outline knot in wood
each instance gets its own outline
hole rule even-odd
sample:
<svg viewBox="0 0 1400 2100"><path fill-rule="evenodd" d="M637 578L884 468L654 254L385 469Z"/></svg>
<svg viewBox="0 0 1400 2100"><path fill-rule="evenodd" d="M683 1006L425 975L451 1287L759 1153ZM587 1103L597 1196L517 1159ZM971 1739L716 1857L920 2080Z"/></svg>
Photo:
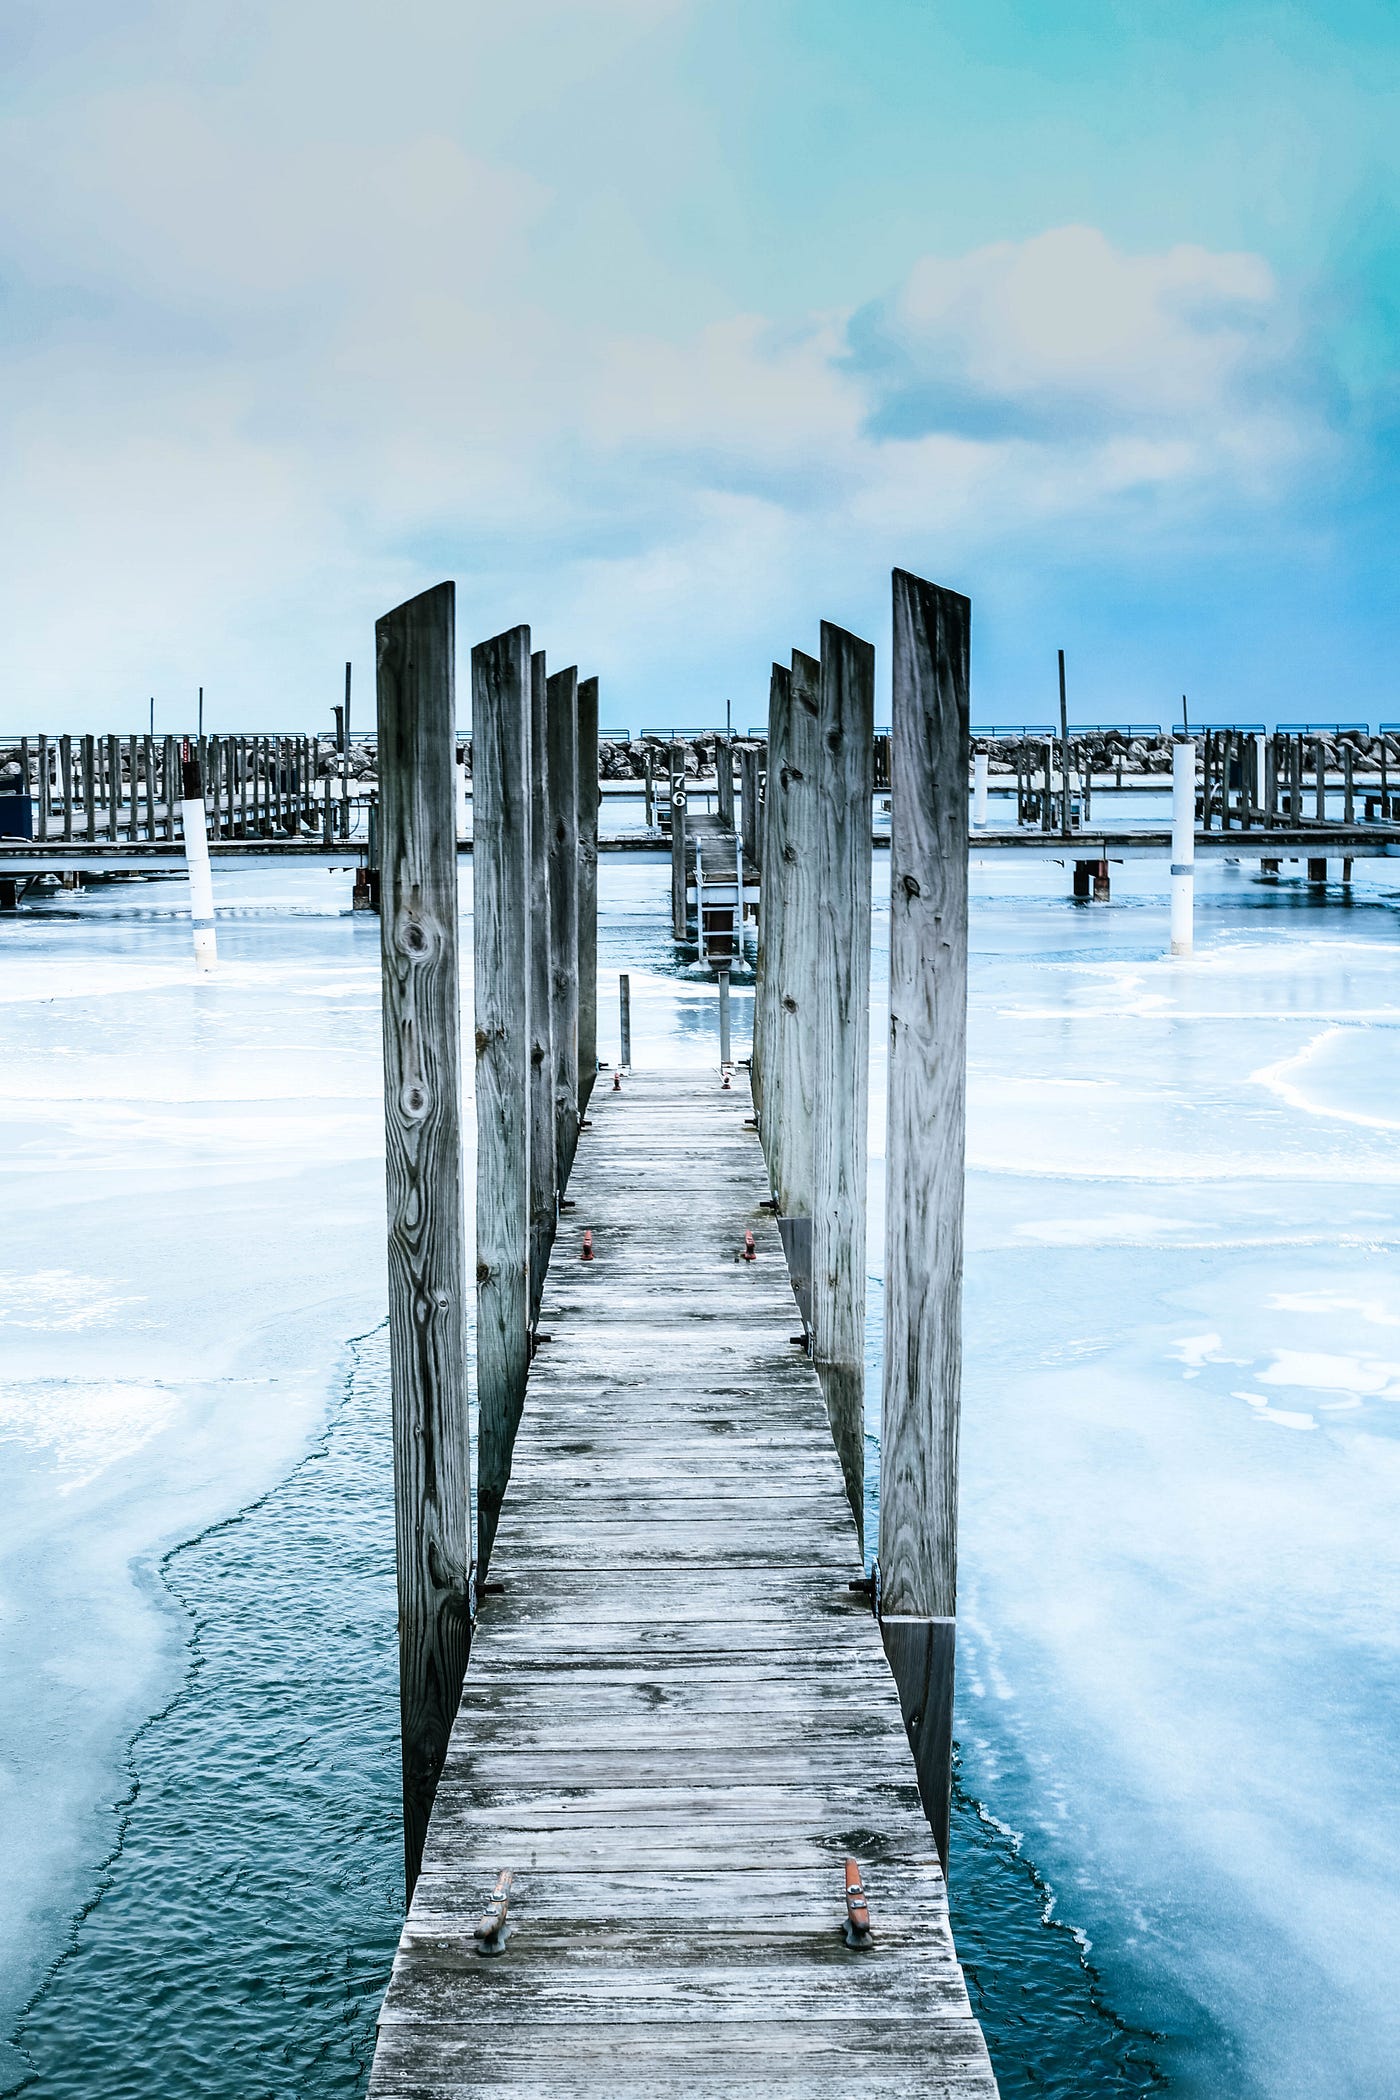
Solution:
<svg viewBox="0 0 1400 2100"><path fill-rule="evenodd" d="M787 1012L795 1014L798 1010L798 1005L796 999L789 994L784 994L782 1001L782 1005Z"/></svg>
<svg viewBox="0 0 1400 2100"><path fill-rule="evenodd" d="M479 1027L475 1030L475 1046L478 1057L483 1056L486 1052L491 1039L489 1032Z"/></svg>
<svg viewBox="0 0 1400 2100"><path fill-rule="evenodd" d="M911 874L905 874L902 878L902 885L908 898L916 898L922 895L921 887L916 877Z"/></svg>
<svg viewBox="0 0 1400 2100"><path fill-rule="evenodd" d="M405 1113L414 1119L421 1118L427 1107L428 1098L426 1091L418 1081L408 1081L401 1090L401 1103Z"/></svg>
<svg viewBox="0 0 1400 2100"><path fill-rule="evenodd" d="M784 861L791 864L795 864L799 858L797 850L793 844L789 843L784 846L782 856Z"/></svg>
<svg viewBox="0 0 1400 2100"><path fill-rule="evenodd" d="M490 1281L492 1273L489 1263L479 1259L476 1266L476 1280L479 1285L484 1285Z"/></svg>
<svg viewBox="0 0 1400 2100"><path fill-rule="evenodd" d="M426 930L420 922L411 918L404 926L401 936L401 945L411 953L418 954L425 952L429 945L429 938Z"/></svg>

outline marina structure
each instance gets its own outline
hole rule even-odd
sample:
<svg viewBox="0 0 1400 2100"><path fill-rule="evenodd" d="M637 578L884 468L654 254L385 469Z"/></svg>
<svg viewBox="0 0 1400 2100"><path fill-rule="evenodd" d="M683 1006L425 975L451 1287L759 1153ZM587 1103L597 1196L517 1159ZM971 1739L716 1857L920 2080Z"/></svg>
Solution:
<svg viewBox="0 0 1400 2100"><path fill-rule="evenodd" d="M390 1290L408 1917L382 2012L372 2094L815 2092L837 2084L992 2100L996 2085L947 1926L946 1891L954 1649L963 1141L969 605L959 596L896 573L890 1198L882 1515L873 1574L862 1552L858 1461L869 932L868 840L873 650L835 628L774 674L763 884L755 1084L726 1059L711 1073L599 1073L577 1050L597 1021L577 965L597 896L579 876L594 851L596 682L549 670L523 627L474 649L477 1521L473 1558L460 1158L450 584L380 622L381 878ZM723 810L695 837L737 868L738 839ZM724 933L699 877L701 938ZM686 836L686 803L671 787L672 840Z"/></svg>

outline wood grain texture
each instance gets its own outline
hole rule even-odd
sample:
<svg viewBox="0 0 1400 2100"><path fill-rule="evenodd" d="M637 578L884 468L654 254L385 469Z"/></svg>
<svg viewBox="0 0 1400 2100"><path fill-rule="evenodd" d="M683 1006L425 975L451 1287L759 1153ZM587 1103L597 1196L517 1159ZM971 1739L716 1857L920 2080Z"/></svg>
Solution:
<svg viewBox="0 0 1400 2100"><path fill-rule="evenodd" d="M562 1193L566 1185L576 1146L579 1121L579 987L578 676L574 666L548 678L547 693L551 1003L551 1030L554 1064L554 1116L557 1190Z"/></svg>
<svg viewBox="0 0 1400 2100"><path fill-rule="evenodd" d="M382 871L381 908L389 1312L394 1448L405 1852L408 1887L416 1880L430 1810L457 1706L470 1638L472 1603L471 1493L466 1342L466 1257L463 1200L454 782L454 586L445 582L377 622L378 746Z"/></svg>
<svg viewBox="0 0 1400 2100"><path fill-rule="evenodd" d="M474 821L473 886L477 1148L476 1233L479 1557L486 1565L509 1472L512 1445L524 1397L528 1360L528 1165L529 985L527 961L532 937L529 855L530 629L518 627L472 650L473 800Z"/></svg>
<svg viewBox="0 0 1400 2100"><path fill-rule="evenodd" d="M552 1338L535 1356L506 1500L472 1654L420 1875L382 2012L370 2094L440 2100L460 2093L821 2096L854 2090L994 2100L996 2088L948 1929L946 1893L877 1624L848 1581L860 1558L813 1365L790 1345L795 1309L742 1087L725 1094L711 1074L647 1074L596 1097L543 1297ZM497 1961L476 1954L473 1927L503 1866L515 1869L511 1940ZM871 1897L876 1943L858 1954L843 1944L845 1855L858 1856ZM651 1203L614 1208L611 1190L649 1160ZM745 1226L755 1232L757 1261L736 1260ZM595 1262L576 1259L583 1229L595 1229Z"/></svg>
<svg viewBox="0 0 1400 2100"><path fill-rule="evenodd" d="M818 928L816 875L818 732L822 672L819 661L797 650L792 655L787 735L782 763L769 779L768 809L779 843L772 860L779 889L782 932L771 1012L773 1024L772 1067L778 1078L779 1099L770 1134L769 1163L781 1212L806 1218L811 1217L816 1099L815 1002Z"/></svg>
<svg viewBox="0 0 1400 2100"><path fill-rule="evenodd" d="M600 790L598 754L599 680L594 676L580 681L578 689L578 787L577 810L578 844L578 969L579 991L578 1049L578 1115L585 1115L597 1076L597 867Z"/></svg>
<svg viewBox="0 0 1400 2100"><path fill-rule="evenodd" d="M530 790L530 866L531 934L528 956L530 1052L528 1144L530 1200L529 1266L531 1323L536 1318L554 1232L558 1194L555 1132L552 973L552 917L549 886L548 680L545 653L539 650L531 658Z"/></svg>
<svg viewBox="0 0 1400 2100"><path fill-rule="evenodd" d="M885 1319L880 1552L883 1606L891 1614L950 1618L955 1616L958 1430L960 1385L967 974L967 794L970 603L964 598L898 571L894 574L890 978Z"/></svg>
<svg viewBox="0 0 1400 2100"><path fill-rule="evenodd" d="M857 1369L864 1363L871 896L870 815L873 791L874 647L835 626L823 623L815 767L815 981L812 1005L816 1104L812 1192L813 1353L819 1363Z"/></svg>
<svg viewBox="0 0 1400 2100"><path fill-rule="evenodd" d="M783 933L782 893L776 865L781 849L780 827L773 810L774 781L786 759L791 705L791 674L787 667L774 663L770 675L766 776L760 817L756 808L760 878L759 901L759 932L755 976L754 1029L751 1070L752 1087L771 1187L775 1170L774 1132L780 1121L780 1078L775 1066L776 1026L774 1008L781 976Z"/></svg>

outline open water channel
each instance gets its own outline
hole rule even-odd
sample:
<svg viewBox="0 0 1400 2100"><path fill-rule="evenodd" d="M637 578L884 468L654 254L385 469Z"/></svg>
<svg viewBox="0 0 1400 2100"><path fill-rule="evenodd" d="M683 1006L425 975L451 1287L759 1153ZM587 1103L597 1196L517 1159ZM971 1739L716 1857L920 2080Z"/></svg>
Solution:
<svg viewBox="0 0 1400 2100"><path fill-rule="evenodd" d="M1166 961L1166 869L1117 869L1111 907L1073 906L1060 867L1004 859L974 872L955 1931L1005 2094L1382 2099L1399 2061L1400 1894L1391 1867L1400 1837L1400 1111L1396 888L1359 868L1350 906L1226 867L1201 871L1196 958ZM287 866L217 874L221 962L212 982L195 979L181 883L118 885L27 911L0 929L0 2093L323 2100L362 2092L401 1903L391 1481L384 1339L377 924L349 915L349 877ZM710 1063L718 1052L713 989L674 965L663 862L606 856L601 887L602 1048L614 1047L612 979L631 971L635 1060ZM873 1042L869 1497L877 1501L884 935L877 909Z"/></svg>

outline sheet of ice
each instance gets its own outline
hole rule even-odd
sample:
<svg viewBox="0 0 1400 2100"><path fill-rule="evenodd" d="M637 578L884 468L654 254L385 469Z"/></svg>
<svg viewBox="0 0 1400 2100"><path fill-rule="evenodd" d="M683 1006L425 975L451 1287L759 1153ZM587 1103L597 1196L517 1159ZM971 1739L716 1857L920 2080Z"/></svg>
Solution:
<svg viewBox="0 0 1400 2100"><path fill-rule="evenodd" d="M130 1735L179 1683L186 1635L155 1572L160 1553L247 1503L285 1473L318 1425L347 1339L381 1317L383 1283L377 926L351 918L347 876L273 868L221 884L220 966L213 981L195 979L182 884L153 882L71 898L0 926L0 1691L0 2031L51 1961L113 1840Z"/></svg>
<svg viewBox="0 0 1400 2100"><path fill-rule="evenodd" d="M1201 870L1196 958L1166 961L1165 871L1115 868L1113 907L1073 906L1064 871L994 865L974 879L958 1725L965 1777L1050 1880L1060 1916L1083 1928L1117 2011L1165 2034L1164 2061L1183 2094L1374 2100L1393 2089L1400 2056L1400 1891L1391 1866L1400 1840L1400 1280L1400 1089L1396 895L1380 867L1349 912L1217 867ZM871 1133L883 1145L883 1100L875 1100Z"/></svg>

